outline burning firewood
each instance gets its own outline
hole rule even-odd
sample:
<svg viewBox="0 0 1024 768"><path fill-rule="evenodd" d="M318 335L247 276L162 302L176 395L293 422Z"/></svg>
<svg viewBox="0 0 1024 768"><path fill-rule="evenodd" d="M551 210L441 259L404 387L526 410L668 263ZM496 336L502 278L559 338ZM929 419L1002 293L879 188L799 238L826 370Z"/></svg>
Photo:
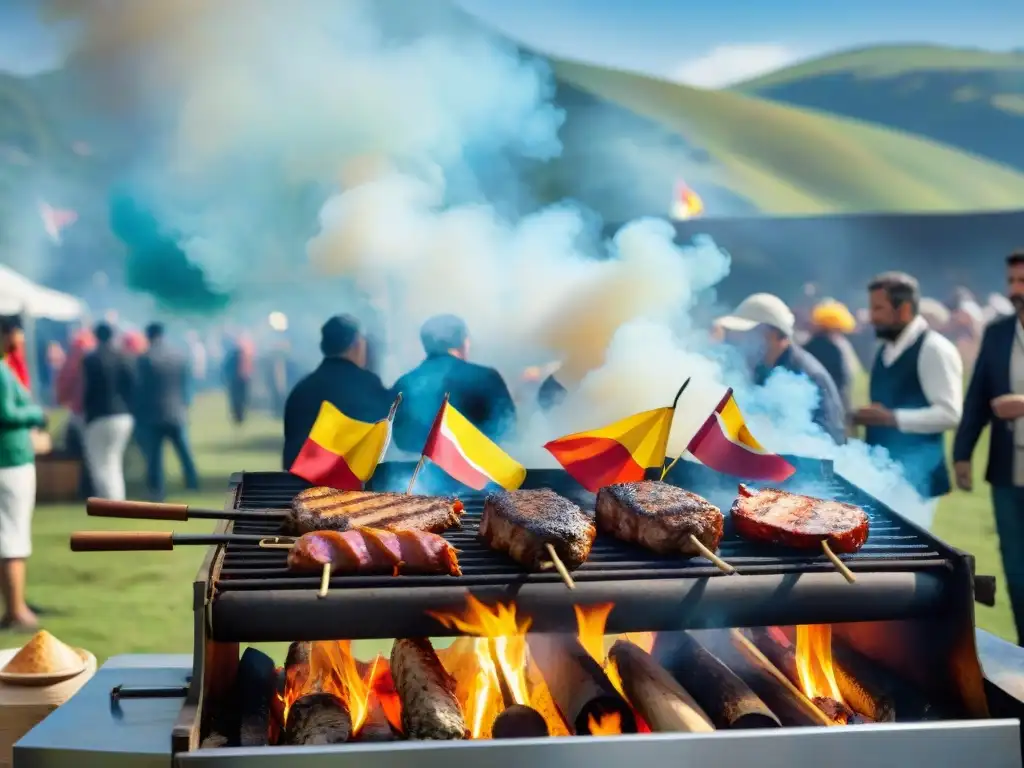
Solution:
<svg viewBox="0 0 1024 768"><path fill-rule="evenodd" d="M276 692L277 673L276 666L271 658L257 649L250 647L245 650L238 664L235 691L235 696L240 711L239 738L240 747L268 745L271 716L271 705Z"/></svg>
<svg viewBox="0 0 1024 768"><path fill-rule="evenodd" d="M455 693L456 682L443 667L430 641L426 639L401 639L394 642L390 660L391 671L402 706L402 728L408 739L457 740L466 738L466 724L464 714Z"/></svg>
<svg viewBox="0 0 1024 768"><path fill-rule="evenodd" d="M821 711L780 671L743 635L737 630L702 630L693 632L696 639L745 683L768 707L773 712L784 727L812 727L827 726L832 724Z"/></svg>
<svg viewBox="0 0 1024 768"><path fill-rule="evenodd" d="M688 632L668 634L664 633L658 635L652 654L686 690L690 692L718 728L735 729L781 727L780 721L758 696L726 665L702 645Z"/></svg>
<svg viewBox="0 0 1024 768"><path fill-rule="evenodd" d="M529 650L547 685L558 709L574 735L589 735L592 731L591 723L600 721L603 716L617 716L622 733L635 733L637 729L636 720L629 705L616 690L600 666L574 636L554 635L529 635L528 640Z"/></svg>
<svg viewBox="0 0 1024 768"><path fill-rule="evenodd" d="M542 715L546 723L551 736L566 736L571 735L569 729L555 702L539 668L531 657L527 662L526 675L531 707Z"/></svg>
<svg viewBox="0 0 1024 768"><path fill-rule="evenodd" d="M833 657L830 665L843 702L831 696L812 696L812 701L834 722L841 724L860 724L866 722L884 721L891 722L896 718L892 700L881 692L868 690L863 680L859 679ZM778 630L771 631L763 628L749 630L749 637L768 659L796 684L801 684L795 646L791 644L785 634Z"/></svg>
<svg viewBox="0 0 1024 768"><path fill-rule="evenodd" d="M290 707L281 743L285 745L322 745L344 743L350 739L352 728L352 722L348 708L342 700L333 694L320 692L308 694L297 699Z"/></svg>
<svg viewBox="0 0 1024 768"><path fill-rule="evenodd" d="M547 724L543 716L536 710L529 706L514 704L503 710L494 721L492 728L492 737L497 739L545 737L550 735Z"/></svg>
<svg viewBox="0 0 1024 768"><path fill-rule="evenodd" d="M614 663L625 694L631 705L654 732L710 732L716 730L709 717L683 687L645 651L629 641L620 639L615 642L608 654L609 660Z"/></svg>

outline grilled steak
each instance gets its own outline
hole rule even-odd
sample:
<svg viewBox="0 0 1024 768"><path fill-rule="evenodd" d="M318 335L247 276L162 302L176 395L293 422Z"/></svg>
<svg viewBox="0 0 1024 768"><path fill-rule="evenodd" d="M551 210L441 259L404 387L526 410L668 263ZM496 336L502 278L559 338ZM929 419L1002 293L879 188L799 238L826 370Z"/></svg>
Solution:
<svg viewBox="0 0 1024 768"><path fill-rule="evenodd" d="M463 504L457 499L433 496L422 496L388 492L342 491L324 487L314 487L303 491L294 497L289 515L285 523L285 530L293 536L319 530L333 530L340 531L365 527L396 531L403 530L419 530L438 533L458 524L463 512Z"/></svg>
<svg viewBox="0 0 1024 768"><path fill-rule="evenodd" d="M576 569L585 562L590 553L597 532L593 520L574 503L549 489L498 492L487 497L479 530L480 535L492 549L505 553L522 565L536 571L552 560L545 545L551 544L567 569Z"/></svg>
<svg viewBox="0 0 1024 768"><path fill-rule="evenodd" d="M643 481L611 485L600 489L596 502L596 519L598 530L624 541L638 544L659 554L680 554L691 557L701 554L690 537L695 538L713 552L717 549L722 536L724 518L720 510L703 498L676 486L656 481Z"/></svg>
<svg viewBox="0 0 1024 768"><path fill-rule="evenodd" d="M461 706L455 694L455 681L444 668L429 640L425 639L399 639L394 642L390 658L390 667L401 705L402 730L407 739L460 740L466 738L466 724Z"/></svg>
<svg viewBox="0 0 1024 768"><path fill-rule="evenodd" d="M731 512L737 533L746 538L801 549L821 549L821 541L826 541L835 553L853 553L859 550L868 538L869 518L863 509L854 505L799 495L775 489L765 489L755 493L740 484L739 494L733 504Z"/></svg>

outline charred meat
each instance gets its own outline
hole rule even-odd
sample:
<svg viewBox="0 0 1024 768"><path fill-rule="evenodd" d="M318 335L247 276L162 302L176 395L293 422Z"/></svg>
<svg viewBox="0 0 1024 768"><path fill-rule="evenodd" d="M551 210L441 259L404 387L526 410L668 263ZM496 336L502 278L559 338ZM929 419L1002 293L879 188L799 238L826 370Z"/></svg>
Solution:
<svg viewBox="0 0 1024 768"><path fill-rule="evenodd" d="M702 554L690 538L694 537L712 552L717 549L722 536L724 518L719 508L699 496L676 486L656 481L642 481L605 486L598 492L596 502L596 520L598 530L626 542L638 544L654 552L665 555L681 554L690 557Z"/></svg>
<svg viewBox="0 0 1024 768"><path fill-rule="evenodd" d="M393 645L390 660L390 667L401 705L402 730L408 739L459 740L466 738L466 724L461 706L455 694L455 681L444 668L429 640L425 639L398 639Z"/></svg>
<svg viewBox="0 0 1024 768"><path fill-rule="evenodd" d="M855 553L865 544L869 533L869 519L865 511L856 505L799 495L775 489L766 489L754 492L741 485L731 511L737 533L745 538L800 549L820 549L824 540L835 553Z"/></svg>
<svg viewBox="0 0 1024 768"><path fill-rule="evenodd" d="M300 492L293 499L289 516L285 523L285 530L294 535L324 530L346 531L355 528L371 528L395 531L417 530L439 533L458 524L463 513L463 505L458 499L432 496L421 496L387 492L381 493L366 491L341 491L324 487L314 487Z"/></svg>
<svg viewBox="0 0 1024 768"><path fill-rule="evenodd" d="M461 571L455 550L445 539L435 534L417 530L395 531L361 528L342 532L327 530L303 534L289 551L288 566L291 571L319 573L325 564L330 563L333 574L431 574L461 576Z"/></svg>
<svg viewBox="0 0 1024 768"><path fill-rule="evenodd" d="M480 535L492 549L503 552L528 569L537 570L552 560L545 545L551 544L566 567L571 570L583 564L589 555L597 532L593 520L574 503L549 489L498 492L487 497L479 530Z"/></svg>

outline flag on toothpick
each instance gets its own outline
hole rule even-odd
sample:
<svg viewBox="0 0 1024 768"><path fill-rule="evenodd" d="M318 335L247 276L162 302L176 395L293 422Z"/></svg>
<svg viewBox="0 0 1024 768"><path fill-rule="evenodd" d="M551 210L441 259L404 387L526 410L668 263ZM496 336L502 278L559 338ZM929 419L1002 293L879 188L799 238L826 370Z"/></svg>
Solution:
<svg viewBox="0 0 1024 768"><path fill-rule="evenodd" d="M72 224L77 221L78 215L76 211L63 209L55 209L44 202L39 202L39 210L45 231L55 244L61 244L61 234L63 230Z"/></svg>
<svg viewBox="0 0 1024 768"><path fill-rule="evenodd" d="M636 414L599 429L577 433L553 440L544 446L569 474L588 490L594 492L607 485L626 482L637 482L644 479L646 469L661 467L665 462L668 439L678 399L688 384L689 379L678 392L672 405Z"/></svg>
<svg viewBox="0 0 1024 768"><path fill-rule="evenodd" d="M783 482L795 472L795 468L779 455L767 452L751 434L736 403L730 388L712 413L691 440L687 450L703 464L716 471L747 479L771 482Z"/></svg>
<svg viewBox="0 0 1024 768"><path fill-rule="evenodd" d="M476 490L481 490L492 483L508 490L519 489L526 476L526 469L487 437L450 403L446 396L439 410L421 454L461 483Z"/></svg>
<svg viewBox="0 0 1024 768"><path fill-rule="evenodd" d="M704 211L704 205L700 196L681 180L677 185L671 211L671 218L678 220L687 220L699 217Z"/></svg>
<svg viewBox="0 0 1024 768"><path fill-rule="evenodd" d="M386 419L373 423L358 421L347 416L329 402L324 401L310 433L289 471L315 485L321 485L340 490L361 490L383 458L390 442L394 415L402 398L398 395Z"/></svg>

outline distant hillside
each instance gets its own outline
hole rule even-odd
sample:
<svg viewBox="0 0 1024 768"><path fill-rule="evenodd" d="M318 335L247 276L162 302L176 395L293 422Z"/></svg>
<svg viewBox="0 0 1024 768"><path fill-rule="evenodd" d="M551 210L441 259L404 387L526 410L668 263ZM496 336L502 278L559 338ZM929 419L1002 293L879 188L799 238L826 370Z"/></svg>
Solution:
<svg viewBox="0 0 1024 768"><path fill-rule="evenodd" d="M735 86L734 91L796 106L811 108L875 123L923 136L1023 170L1024 164L1024 52L1000 53L933 46L881 46L846 52L803 62Z"/></svg>
<svg viewBox="0 0 1024 768"><path fill-rule="evenodd" d="M1024 205L1024 175L1002 166L976 158L940 144L857 122L785 106L731 92L706 91L627 72L564 61L553 62L558 78L665 124L702 147L730 173L730 186L754 201L762 211L780 213L903 211L907 212L1008 209Z"/></svg>

